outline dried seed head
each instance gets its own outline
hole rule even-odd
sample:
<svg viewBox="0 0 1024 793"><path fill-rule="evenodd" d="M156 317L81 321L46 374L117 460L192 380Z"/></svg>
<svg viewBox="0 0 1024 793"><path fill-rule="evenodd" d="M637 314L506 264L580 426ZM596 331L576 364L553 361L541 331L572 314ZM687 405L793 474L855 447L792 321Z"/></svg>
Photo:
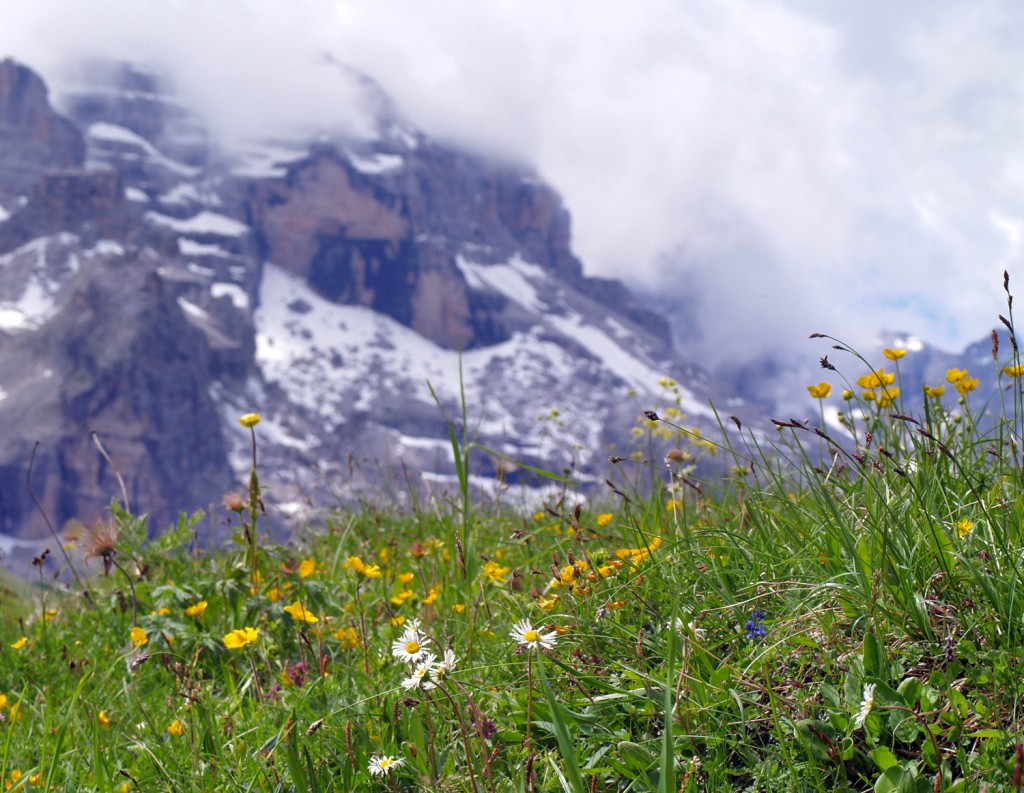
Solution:
<svg viewBox="0 0 1024 793"><path fill-rule="evenodd" d="M991 352L993 360L998 361L999 339L998 334L994 328L991 332L991 339L992 343Z"/></svg>

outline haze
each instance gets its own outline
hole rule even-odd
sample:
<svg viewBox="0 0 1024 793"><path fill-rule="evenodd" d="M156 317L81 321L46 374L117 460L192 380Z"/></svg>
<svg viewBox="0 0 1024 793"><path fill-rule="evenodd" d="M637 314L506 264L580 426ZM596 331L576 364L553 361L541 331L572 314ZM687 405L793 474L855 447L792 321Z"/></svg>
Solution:
<svg viewBox="0 0 1024 793"><path fill-rule="evenodd" d="M6 0L0 8L0 55L12 55L41 71L59 93L62 64L92 54L161 64L173 76L186 102L198 105L225 139L347 121L350 98L329 58L356 66L381 82L406 117L433 136L531 163L561 192L574 217L575 247L590 274L619 277L673 309L685 346L702 359L756 357L771 349L807 349L807 334L825 330L864 345L881 329L907 330L949 349L985 336L1002 304L1002 270L1023 277L1024 6L1011 0L828 3L755 0L627 3L610 0L506 0L484 4L467 0L296 0L272 5L238 0L50 1Z"/></svg>

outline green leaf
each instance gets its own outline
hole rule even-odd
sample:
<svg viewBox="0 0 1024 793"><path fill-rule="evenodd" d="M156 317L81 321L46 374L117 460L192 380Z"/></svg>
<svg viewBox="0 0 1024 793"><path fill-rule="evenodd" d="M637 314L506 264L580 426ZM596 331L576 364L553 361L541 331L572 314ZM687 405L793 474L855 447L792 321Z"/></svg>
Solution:
<svg viewBox="0 0 1024 793"><path fill-rule="evenodd" d="M883 772L898 764L898 759L886 746L879 746L870 752L870 757Z"/></svg>
<svg viewBox="0 0 1024 793"><path fill-rule="evenodd" d="M886 676L884 651L875 638L872 632L869 631L865 634L863 644L862 659L865 675L871 677L885 678Z"/></svg>
<svg viewBox="0 0 1024 793"><path fill-rule="evenodd" d="M543 670L543 664L538 654L537 663L537 670L551 714L552 722L552 728L555 734L564 763L567 777L574 793L586 793L574 747L572 743L561 707L555 698L554 694Z"/></svg>

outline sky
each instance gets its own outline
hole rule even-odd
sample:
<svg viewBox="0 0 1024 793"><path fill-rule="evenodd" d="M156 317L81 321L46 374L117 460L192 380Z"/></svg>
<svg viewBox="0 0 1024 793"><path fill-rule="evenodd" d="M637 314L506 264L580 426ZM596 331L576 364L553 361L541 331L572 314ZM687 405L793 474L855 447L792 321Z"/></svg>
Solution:
<svg viewBox="0 0 1024 793"><path fill-rule="evenodd" d="M672 314L686 351L703 360L751 360L780 348L816 356L806 337L817 330L866 346L882 331L906 331L952 351L986 335L1005 308L1001 272L1024 280L1024 5L1015 0L859 0L855 3L808 0L295 0L273 3L250 0L4 0L0 5L0 51L33 65L57 86L62 63L94 54L160 63L174 78L185 101L198 105L225 139L292 125L335 124L349 117L351 99L331 61L347 62L371 75L392 95L401 113L433 137L530 164L560 192L573 217L574 245L588 274L620 278Z"/></svg>

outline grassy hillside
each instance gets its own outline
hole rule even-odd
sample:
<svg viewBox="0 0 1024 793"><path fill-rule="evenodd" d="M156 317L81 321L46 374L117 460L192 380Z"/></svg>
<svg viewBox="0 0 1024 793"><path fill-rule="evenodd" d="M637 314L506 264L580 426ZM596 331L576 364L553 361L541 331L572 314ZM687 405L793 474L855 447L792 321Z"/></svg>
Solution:
<svg viewBox="0 0 1024 793"><path fill-rule="evenodd" d="M671 399L637 423L637 452L617 459L606 503L585 502L568 488L529 515L471 498L467 488L470 445L453 426L453 449L464 488L449 499L400 510L379 504L335 514L325 528L287 547L271 546L256 466L247 492L229 502L236 542L215 554L195 550L188 521L147 545L142 522L113 506L109 519L88 527L77 542L92 571L79 570L87 596L44 591L25 617L9 610L0 626L0 773L9 790L146 791L431 790L450 791L931 791L1020 789L1024 756L1017 723L1024 689L1024 554L1021 362L1014 345L994 353L988 372L948 372L947 383L900 383L900 349L860 357L839 344L822 363L833 383L809 387L808 400L821 402L821 423L780 420L767 436L733 424L717 441L691 434ZM730 480L714 489L695 480L695 461L711 452L728 461ZM1005 398L1000 406L972 404L973 378L998 378ZM913 388L928 394L924 415L901 414L901 390ZM258 465L259 419L242 418ZM51 577L61 557L40 561L40 580ZM840 408L838 420L824 425L828 405Z"/></svg>

